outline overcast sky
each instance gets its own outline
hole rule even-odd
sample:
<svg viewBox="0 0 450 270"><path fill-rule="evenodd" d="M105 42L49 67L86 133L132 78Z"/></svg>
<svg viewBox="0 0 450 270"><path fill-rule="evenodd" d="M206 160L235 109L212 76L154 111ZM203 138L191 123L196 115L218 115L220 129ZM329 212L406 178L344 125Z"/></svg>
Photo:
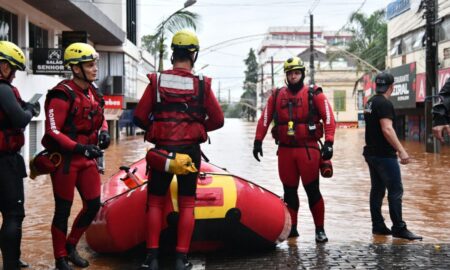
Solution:
<svg viewBox="0 0 450 270"><path fill-rule="evenodd" d="M270 26L309 26L309 10L312 10L314 17L314 25L323 26L325 30L339 30L346 24L351 13L359 9L364 13L369 14L376 10L386 7L392 0L246 0L197 0L197 3L187 9L200 14L200 22L197 31L201 50L232 39L248 36L250 37L231 42L225 43L226 47L217 46L215 51L210 50L200 55L196 65L197 69L209 64L200 72L213 78L213 87L216 93L219 82L223 93L231 89L231 100L238 100L242 92L242 84L244 77L245 65L243 61L248 55L250 48L258 50L263 36L256 35L265 33ZM141 34L145 35L154 33L156 26L171 14L182 7L186 0L141 0L138 7L141 25ZM171 63L165 63L165 68L169 67Z"/></svg>

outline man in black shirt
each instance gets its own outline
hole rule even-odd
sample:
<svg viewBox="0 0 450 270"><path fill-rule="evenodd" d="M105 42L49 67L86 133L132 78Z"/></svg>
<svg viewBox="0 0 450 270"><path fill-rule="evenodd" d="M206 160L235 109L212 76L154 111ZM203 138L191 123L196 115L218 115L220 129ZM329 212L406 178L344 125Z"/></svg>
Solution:
<svg viewBox="0 0 450 270"><path fill-rule="evenodd" d="M398 138L393 127L395 120L395 112L392 104L388 99L392 93L394 80L393 76L388 73L381 73L376 76L376 94L370 98L365 106L364 112L364 116L366 124L365 136L366 144L364 148L363 154L368 165L371 179L370 204L370 208L372 223L372 234L385 235L412 240L422 240L421 236L416 235L408 230L405 223L402 218L402 204L403 188L401 178L400 167L397 158L397 152L400 159L401 164L409 164L409 156L403 147ZM382 204L386 189L388 193L389 211L391 220L393 224L392 231L385 225L381 210Z"/></svg>
<svg viewBox="0 0 450 270"><path fill-rule="evenodd" d="M436 138L442 142L444 142L444 134L446 133L450 136L450 78L448 78L439 93L439 97L440 99L438 103L434 105L432 110L433 116L433 134Z"/></svg>

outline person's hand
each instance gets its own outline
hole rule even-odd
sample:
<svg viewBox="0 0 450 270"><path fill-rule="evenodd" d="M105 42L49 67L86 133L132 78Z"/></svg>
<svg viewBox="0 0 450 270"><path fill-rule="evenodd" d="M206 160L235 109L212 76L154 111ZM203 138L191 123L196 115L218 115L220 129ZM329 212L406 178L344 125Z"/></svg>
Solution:
<svg viewBox="0 0 450 270"><path fill-rule="evenodd" d="M98 157L103 156L103 153L100 148L96 145L89 145L77 144L74 149L74 151L75 153L83 155L89 159L94 159Z"/></svg>
<svg viewBox="0 0 450 270"><path fill-rule="evenodd" d="M101 131L98 137L98 144L99 148L103 150L104 149L108 148L110 144L110 136L108 132L104 130L102 131Z"/></svg>
<svg viewBox="0 0 450 270"><path fill-rule="evenodd" d="M323 146L321 151L322 159L325 160L330 160L332 158L333 154L333 142L327 141L326 140Z"/></svg>
<svg viewBox="0 0 450 270"><path fill-rule="evenodd" d="M449 136L450 134L450 125L446 124L448 125L438 125L432 128L433 135L439 140L439 141L444 142L444 135L446 132Z"/></svg>
<svg viewBox="0 0 450 270"><path fill-rule="evenodd" d="M405 150L403 150L399 151L399 153L400 163L404 165L409 163L410 159L409 161L410 158L408 154Z"/></svg>
<svg viewBox="0 0 450 270"><path fill-rule="evenodd" d="M25 102L24 105L24 109L30 111L32 113L33 117L35 117L39 116L41 109L40 103L38 102L33 103Z"/></svg>
<svg viewBox="0 0 450 270"><path fill-rule="evenodd" d="M260 162L259 155L262 157L263 155L262 145L262 141L258 140L256 140L254 141L253 154L254 158L259 162Z"/></svg>

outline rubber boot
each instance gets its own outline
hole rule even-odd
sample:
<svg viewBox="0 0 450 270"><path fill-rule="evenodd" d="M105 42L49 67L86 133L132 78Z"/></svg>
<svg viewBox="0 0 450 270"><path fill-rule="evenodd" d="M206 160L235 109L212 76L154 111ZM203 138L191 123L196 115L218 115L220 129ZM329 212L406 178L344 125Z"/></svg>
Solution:
<svg viewBox="0 0 450 270"><path fill-rule="evenodd" d="M28 268L29 266L29 264L24 261L20 259L18 261L20 269L21 268Z"/></svg>
<svg viewBox="0 0 450 270"><path fill-rule="evenodd" d="M299 236L299 234L297 230L297 225L295 224L293 224L291 228L290 234L289 234L288 238L297 237Z"/></svg>
<svg viewBox="0 0 450 270"><path fill-rule="evenodd" d="M158 249L148 249L146 257L144 261L138 269L139 270L159 270L158 253Z"/></svg>
<svg viewBox="0 0 450 270"><path fill-rule="evenodd" d="M319 243L323 243L328 241L328 239L323 228L321 229L316 229L316 242Z"/></svg>
<svg viewBox="0 0 450 270"><path fill-rule="evenodd" d="M188 261L186 253L182 253L176 252L175 270L188 270L192 269L193 265L193 264Z"/></svg>
<svg viewBox="0 0 450 270"><path fill-rule="evenodd" d="M76 266L83 268L85 268L89 266L89 262L85 259L80 256L77 251L75 246L71 244L66 244L66 249L68 253L68 255L67 257L68 261L72 263Z"/></svg>
<svg viewBox="0 0 450 270"><path fill-rule="evenodd" d="M68 262L67 257L62 257L57 259L56 258L55 264L56 270L73 270L71 266L70 266Z"/></svg>

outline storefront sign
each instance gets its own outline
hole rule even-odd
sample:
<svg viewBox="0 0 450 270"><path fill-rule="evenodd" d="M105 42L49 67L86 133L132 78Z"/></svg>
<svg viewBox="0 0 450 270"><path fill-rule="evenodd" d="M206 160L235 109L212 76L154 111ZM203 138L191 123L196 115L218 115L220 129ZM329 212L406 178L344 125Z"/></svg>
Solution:
<svg viewBox="0 0 450 270"><path fill-rule="evenodd" d="M389 4L388 5L386 9L386 18L389 20L397 16L410 9L410 0L398 0L394 1Z"/></svg>
<svg viewBox="0 0 450 270"><path fill-rule="evenodd" d="M390 99L396 109L409 108L416 108L416 63L411 63L394 68L389 71L394 76L394 89L391 95Z"/></svg>
<svg viewBox="0 0 450 270"><path fill-rule="evenodd" d="M122 109L124 104L124 97L122 96L104 96L103 98L105 102L105 109Z"/></svg>
<svg viewBox="0 0 450 270"><path fill-rule="evenodd" d="M65 68L63 64L63 50L56 48L34 48L32 53L33 55L33 59L32 66L34 74L59 75L67 73L71 74L71 70Z"/></svg>
<svg viewBox="0 0 450 270"><path fill-rule="evenodd" d="M416 75L416 87L417 91L416 96L416 102L424 102L426 94L426 77L425 73L421 73ZM443 69L439 70L438 75L438 87L437 92L439 92L441 88L442 88L446 81L450 76L450 68L445 68L447 69Z"/></svg>

